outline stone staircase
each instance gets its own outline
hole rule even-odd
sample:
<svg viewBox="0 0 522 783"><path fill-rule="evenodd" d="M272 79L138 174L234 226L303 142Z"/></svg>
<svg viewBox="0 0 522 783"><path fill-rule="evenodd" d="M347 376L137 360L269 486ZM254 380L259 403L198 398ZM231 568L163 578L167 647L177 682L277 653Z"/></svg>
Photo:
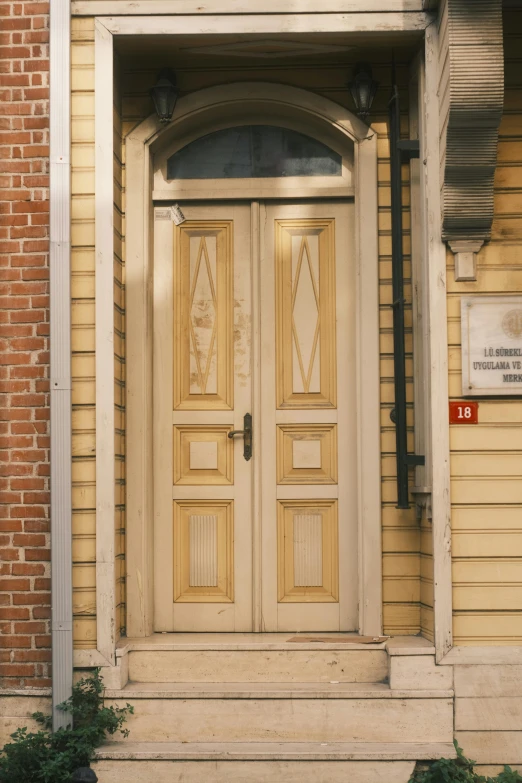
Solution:
<svg viewBox="0 0 522 783"><path fill-rule="evenodd" d="M107 690L107 697L119 706L130 702L136 711L128 723L130 739L108 744L99 750L95 767L100 783L153 783L223 783L227 781L285 783L380 783L407 783L416 761L453 755L453 695L446 667L435 667L432 647L420 640L384 645L347 645L338 640L327 644L288 642L286 635L158 634L150 639L129 641L119 650L121 686Z"/></svg>

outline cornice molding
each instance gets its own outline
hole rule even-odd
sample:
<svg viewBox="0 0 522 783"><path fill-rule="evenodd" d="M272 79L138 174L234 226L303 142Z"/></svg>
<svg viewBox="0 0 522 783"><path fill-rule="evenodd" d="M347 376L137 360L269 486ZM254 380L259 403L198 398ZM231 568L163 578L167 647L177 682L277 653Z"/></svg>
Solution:
<svg viewBox="0 0 522 783"><path fill-rule="evenodd" d="M504 91L504 72L502 26L502 0L447 0L441 14L439 60L441 68L439 93L441 110L441 163L443 240L450 241L477 239L484 241L489 239L493 217L493 185L497 154L498 131L502 115Z"/></svg>

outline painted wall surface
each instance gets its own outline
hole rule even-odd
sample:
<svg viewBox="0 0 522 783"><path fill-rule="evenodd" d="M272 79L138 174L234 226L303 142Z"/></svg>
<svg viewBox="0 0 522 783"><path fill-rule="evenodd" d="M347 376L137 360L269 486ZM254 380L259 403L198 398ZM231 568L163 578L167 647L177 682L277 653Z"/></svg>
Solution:
<svg viewBox="0 0 522 783"><path fill-rule="evenodd" d="M95 564L95 483L94 222L94 29L93 19L73 19L73 122L73 301L74 531L75 645L82 648L96 647ZM243 80L283 83L313 90L353 110L347 86L357 55L351 50L333 55L264 61L222 56L218 63L212 59L182 55L165 46L133 50L129 43L116 54L114 193L115 259L114 292L117 337L115 341L116 428L116 534L118 627L124 628L124 362L125 136L154 110L148 92L166 61L175 66L182 95L212 85ZM391 296L391 223L389 146L387 134L387 106L391 85L391 63L388 49L367 52L380 85L371 122L378 136L380 309L381 343L381 414L384 629L389 634L418 634L421 629L421 530L413 509L401 512L395 508L395 428L389 417L393 404L393 349ZM407 350L409 449L413 451L413 395L410 234L408 167L403 167L404 236L407 312ZM396 52L397 77L401 86L402 133L408 135L408 65L414 51ZM423 562L429 593L431 566L429 555ZM429 595L425 606L429 613Z"/></svg>
<svg viewBox="0 0 522 783"><path fill-rule="evenodd" d="M96 522L95 453L95 339L94 174L94 24L92 19L80 19L72 21L71 66L72 110L71 134L72 192L72 253L71 257L72 325L72 415L73 541L73 602L75 647L84 649L96 647L96 552L95 529Z"/></svg>
<svg viewBox="0 0 522 783"><path fill-rule="evenodd" d="M453 571L454 645L522 645L522 399L479 399L479 425L452 425L450 430ZM453 257L448 251L447 262L449 357L449 385L451 399L461 399L460 299L462 295L522 294L522 71L519 57L522 44L522 10L507 10L504 15L504 26L506 69L505 109L500 129L494 200L495 213L491 241L479 252L477 282L455 283Z"/></svg>
<svg viewBox="0 0 522 783"><path fill-rule="evenodd" d="M96 527L95 330L95 316L94 121L94 19L72 19L72 329L73 417L73 544L74 636L76 649L96 648ZM120 632L125 626L124 585L124 493L124 267L122 259L122 216L120 91L114 90L114 201L113 208L114 230L114 312L115 334L114 376L115 400L115 501L116 513L114 524L116 562L116 597L117 625ZM117 57L114 72L119 77ZM116 88L121 81L116 77Z"/></svg>

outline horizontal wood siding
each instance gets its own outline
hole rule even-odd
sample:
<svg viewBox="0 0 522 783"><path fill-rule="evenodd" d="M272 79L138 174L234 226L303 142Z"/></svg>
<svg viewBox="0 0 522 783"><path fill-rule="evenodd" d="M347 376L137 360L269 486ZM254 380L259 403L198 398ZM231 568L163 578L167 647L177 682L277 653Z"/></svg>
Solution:
<svg viewBox="0 0 522 783"><path fill-rule="evenodd" d="M421 536L414 508L407 510L397 509L395 438L395 427L390 417L394 404L393 333L392 294L390 152L386 112L377 112L371 124L378 134L380 309L381 393L381 454L383 577L383 606L384 632L391 635L404 634L419 634L421 627L421 560L420 556ZM408 451L414 452L413 431L413 358L410 206L409 166L402 166L403 194L403 238L406 310L406 343ZM398 80L401 90L401 136L409 138L407 71L398 71ZM389 96L391 87L389 70L381 83L382 97ZM413 484L413 473L409 478Z"/></svg>
<svg viewBox="0 0 522 783"><path fill-rule="evenodd" d="M486 400L479 402L479 426L451 425L451 468L454 640L455 645L520 645L522 641L522 473L522 401L518 399ZM520 53L522 45L522 10L505 11L506 89L504 114L501 126L495 187L495 214L491 242L479 252L477 282L455 283L452 253L448 253L449 384L451 398L461 398L460 299L462 295L522 293L522 75ZM465 746L469 756L476 757L475 749ZM522 761L505 757L505 761Z"/></svg>
<svg viewBox="0 0 522 783"><path fill-rule="evenodd" d="M94 293L95 277L94 224L94 24L92 19L73 19L71 32L72 90L71 126L72 144L72 250L71 254L72 324L72 456L73 546L73 588L74 642L77 649L96 648L96 543L95 538L96 516L95 463L95 338Z"/></svg>
<svg viewBox="0 0 522 783"><path fill-rule="evenodd" d="M393 378L393 338L392 329L390 167L387 121L387 104L391 89L391 65L389 51L376 50L364 55L374 66L374 77L381 83L372 114L372 125L378 135L380 307L382 493L383 497L383 583L385 632L392 634L419 634L421 620L420 531L413 509L406 511L396 509L395 429L389 417L394 401ZM219 64L206 65L202 62L187 62L186 57L174 63L181 94L223 83L242 81L264 81L288 84L317 92L353 110L353 105L346 86L355 62L355 55L350 52L336 57L315 56L292 66L285 62L254 63L247 59L239 65L236 58L223 58ZM122 123L123 137L154 110L148 93L165 61L163 55L151 51L146 57L122 57ZM413 452L413 382L411 320L411 277L409 199L409 168L403 166L405 285L406 298L409 448ZM401 87L402 133L408 137L408 63L411 53L402 55L398 49L395 53L398 82Z"/></svg>
<svg viewBox="0 0 522 783"><path fill-rule="evenodd" d="M114 203L113 209L114 229L114 340L115 398L115 503L116 609L117 613L116 624L118 636L125 633L126 619L125 566L125 274L123 244L122 124L121 119L121 73L120 58L116 53L114 63Z"/></svg>
<svg viewBox="0 0 522 783"><path fill-rule="evenodd" d="M92 19L73 19L73 149L73 272L74 480L75 646L86 648L96 647L95 548L95 417L94 234L94 26ZM391 234L389 145L387 133L387 104L391 85L389 52L381 50L368 51L368 58L374 65L374 75L381 85L376 99L373 126L378 134L379 166L379 216L382 443L384 613L386 633L416 634L420 631L421 571L420 554L421 534L413 512L395 509L395 431L388 416L393 406L393 346L391 300ZM124 323L125 193L124 140L129 131L153 111L149 91L166 59L159 47L130 54L128 49L117 53L115 64L116 81L114 123L115 140L114 173L114 256L116 512L115 526L117 566L116 573L117 625L121 632L125 626L125 538L124 395L125 373ZM245 80L279 82L313 90L353 109L346 85L358 57L350 50L335 57L318 55L294 66L287 61L262 63L222 58L219 67L198 57L174 63L182 95L215 84ZM413 401L411 311L411 280L408 167L403 167L404 234L407 310L407 345L409 448L413 451ZM402 132L408 134L408 63L413 52L395 53L403 109Z"/></svg>

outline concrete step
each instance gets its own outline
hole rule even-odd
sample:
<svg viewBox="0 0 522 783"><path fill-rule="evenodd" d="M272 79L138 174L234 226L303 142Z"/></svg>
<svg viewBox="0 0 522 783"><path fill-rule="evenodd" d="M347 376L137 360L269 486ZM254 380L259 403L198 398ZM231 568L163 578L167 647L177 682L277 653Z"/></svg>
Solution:
<svg viewBox="0 0 522 783"><path fill-rule="evenodd" d="M327 682L196 682L167 682L163 683L131 682L122 689L108 689L104 692L107 698L116 699L248 699L254 698L269 699L426 699L452 698L453 690L429 689L391 689L387 683L346 682L335 680Z"/></svg>
<svg viewBox="0 0 522 783"><path fill-rule="evenodd" d="M293 649L288 651L277 650L165 651L137 651L129 653L129 677L131 681L150 682L184 681L189 682L222 682L235 681L254 682L329 681L333 679L349 682L380 682L386 680L388 673L387 653L383 650L327 650L308 650Z"/></svg>
<svg viewBox="0 0 522 783"><path fill-rule="evenodd" d="M446 743L452 740L453 717L451 691L393 691L386 684L331 683L163 683L151 688L149 683L132 683L120 691L107 691L107 697L119 707L129 702L136 709L128 722L132 740L138 742L317 742L372 742L383 743L425 742Z"/></svg>
<svg viewBox="0 0 522 783"><path fill-rule="evenodd" d="M416 761L453 756L455 752L452 743L352 743L348 742L326 743L258 743L254 742L236 743L163 743L159 742L141 743L126 741L108 744L97 751L97 761L92 765L102 783L142 783L150 780L156 783L227 783L234 780L243 783L309 783L407 783Z"/></svg>
<svg viewBox="0 0 522 783"><path fill-rule="evenodd" d="M291 634L156 634L143 640L126 640L119 652L120 656L128 655L129 680L139 682L293 682L310 682L338 680L348 682L384 682L388 675L388 661L384 644L366 645L357 644L357 636L352 636L355 643L345 644L349 634L328 634L332 641L326 643L290 642Z"/></svg>

